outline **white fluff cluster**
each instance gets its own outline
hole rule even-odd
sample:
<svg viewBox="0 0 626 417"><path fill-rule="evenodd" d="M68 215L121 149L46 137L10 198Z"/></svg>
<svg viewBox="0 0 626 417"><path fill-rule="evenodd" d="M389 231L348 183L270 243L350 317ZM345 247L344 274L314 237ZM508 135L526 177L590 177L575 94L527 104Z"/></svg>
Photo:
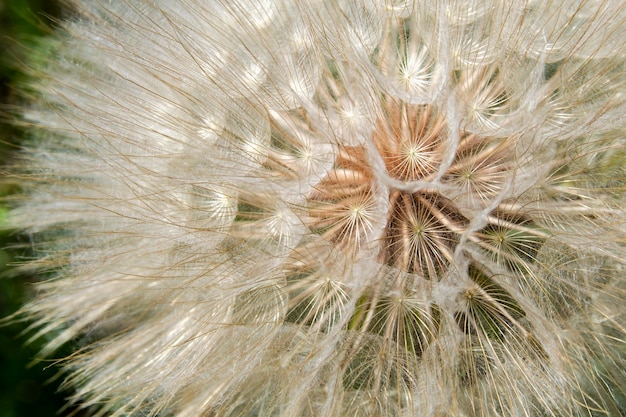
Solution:
<svg viewBox="0 0 626 417"><path fill-rule="evenodd" d="M51 335L48 354L69 340L78 350L65 364L75 403L106 416L248 417L307 416L616 416L625 411L624 353L625 115L626 3L622 0L462 0L145 0L82 1L39 62L31 89L37 97L24 114L35 134L18 169L24 175L22 203L13 211L13 223L32 235L41 257L30 266L52 270L52 278L40 284L38 296L25 310L41 334Z"/></svg>

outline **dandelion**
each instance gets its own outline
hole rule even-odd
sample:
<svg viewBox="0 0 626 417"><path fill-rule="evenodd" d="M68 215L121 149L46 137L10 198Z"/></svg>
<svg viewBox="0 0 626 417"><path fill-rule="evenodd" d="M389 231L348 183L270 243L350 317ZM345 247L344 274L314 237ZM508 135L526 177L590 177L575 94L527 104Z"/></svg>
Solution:
<svg viewBox="0 0 626 417"><path fill-rule="evenodd" d="M77 352L63 362L68 384L76 389L71 401L104 416L616 416L625 412L624 345L624 213L626 4L620 1L459 1L363 0L351 1L195 1L76 2L76 17L67 21L37 68L31 89L35 97L23 113L34 134L17 169L25 192L13 214L13 223L32 236L39 259L25 266L50 272L25 310L39 336L49 337L45 355L69 341Z"/></svg>

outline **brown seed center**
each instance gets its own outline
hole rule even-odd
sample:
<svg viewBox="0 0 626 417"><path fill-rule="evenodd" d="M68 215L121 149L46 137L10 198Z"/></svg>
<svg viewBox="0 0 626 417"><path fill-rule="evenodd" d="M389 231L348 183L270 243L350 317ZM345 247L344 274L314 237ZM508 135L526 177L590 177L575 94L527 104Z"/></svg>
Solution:
<svg viewBox="0 0 626 417"><path fill-rule="evenodd" d="M440 276L448 266L458 241L458 236L467 221L450 200L433 191L420 191L415 194L391 188L385 226L379 241L379 258L380 262L407 272L419 274L430 279ZM367 150L364 146L342 147L332 169L309 196L310 228L353 255L367 239L375 224L375 216L386 215L376 211L376 191L373 184L376 175L367 161ZM384 114L379 117L373 137L375 148L385 163L388 175L402 181L429 180L438 172L445 149L446 127L445 119L436 113L431 106L410 105L389 98Z"/></svg>

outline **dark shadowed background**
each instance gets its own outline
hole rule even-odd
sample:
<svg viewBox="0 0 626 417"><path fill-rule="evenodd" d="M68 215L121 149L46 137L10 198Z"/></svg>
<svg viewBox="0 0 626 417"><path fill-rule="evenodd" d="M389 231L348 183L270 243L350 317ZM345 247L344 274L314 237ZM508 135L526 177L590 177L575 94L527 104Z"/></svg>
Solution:
<svg viewBox="0 0 626 417"><path fill-rule="evenodd" d="M59 386L62 378L55 378L58 372L51 359L31 365L44 341L38 341L27 345L28 334L23 334L26 323L14 323L0 326L0 417L25 417L80 416L74 409L62 409L69 391L61 392ZM10 122L15 113L12 109L21 103L15 85L23 81L22 69L28 60L29 51L37 39L49 33L60 10L57 0L0 0L0 167L8 164L19 146L20 138L23 134ZM17 275L11 266L23 259L25 252L10 248L25 238L13 232L4 231L4 226L0 231L0 318L4 318L17 310L32 293L32 284L38 277ZM0 168L0 223L6 224L7 204L5 198L18 190L6 180L5 168Z"/></svg>

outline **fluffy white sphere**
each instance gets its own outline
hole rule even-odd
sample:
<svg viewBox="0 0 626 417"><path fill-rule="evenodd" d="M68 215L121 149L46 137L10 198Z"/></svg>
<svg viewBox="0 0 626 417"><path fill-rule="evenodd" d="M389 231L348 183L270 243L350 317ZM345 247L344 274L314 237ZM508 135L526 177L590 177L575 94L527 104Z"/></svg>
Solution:
<svg viewBox="0 0 626 417"><path fill-rule="evenodd" d="M624 208L626 5L623 1L539 1L374 0L76 1L76 16L68 20L40 62L31 87L37 96L23 114L37 138L26 146L17 172L24 174L22 200L12 213L13 223L32 236L41 257L30 266L54 271L25 311L42 333L52 335L48 353L69 340L79 349L65 364L76 402L102 416L561 416L618 415L624 411L624 244L626 237Z"/></svg>

